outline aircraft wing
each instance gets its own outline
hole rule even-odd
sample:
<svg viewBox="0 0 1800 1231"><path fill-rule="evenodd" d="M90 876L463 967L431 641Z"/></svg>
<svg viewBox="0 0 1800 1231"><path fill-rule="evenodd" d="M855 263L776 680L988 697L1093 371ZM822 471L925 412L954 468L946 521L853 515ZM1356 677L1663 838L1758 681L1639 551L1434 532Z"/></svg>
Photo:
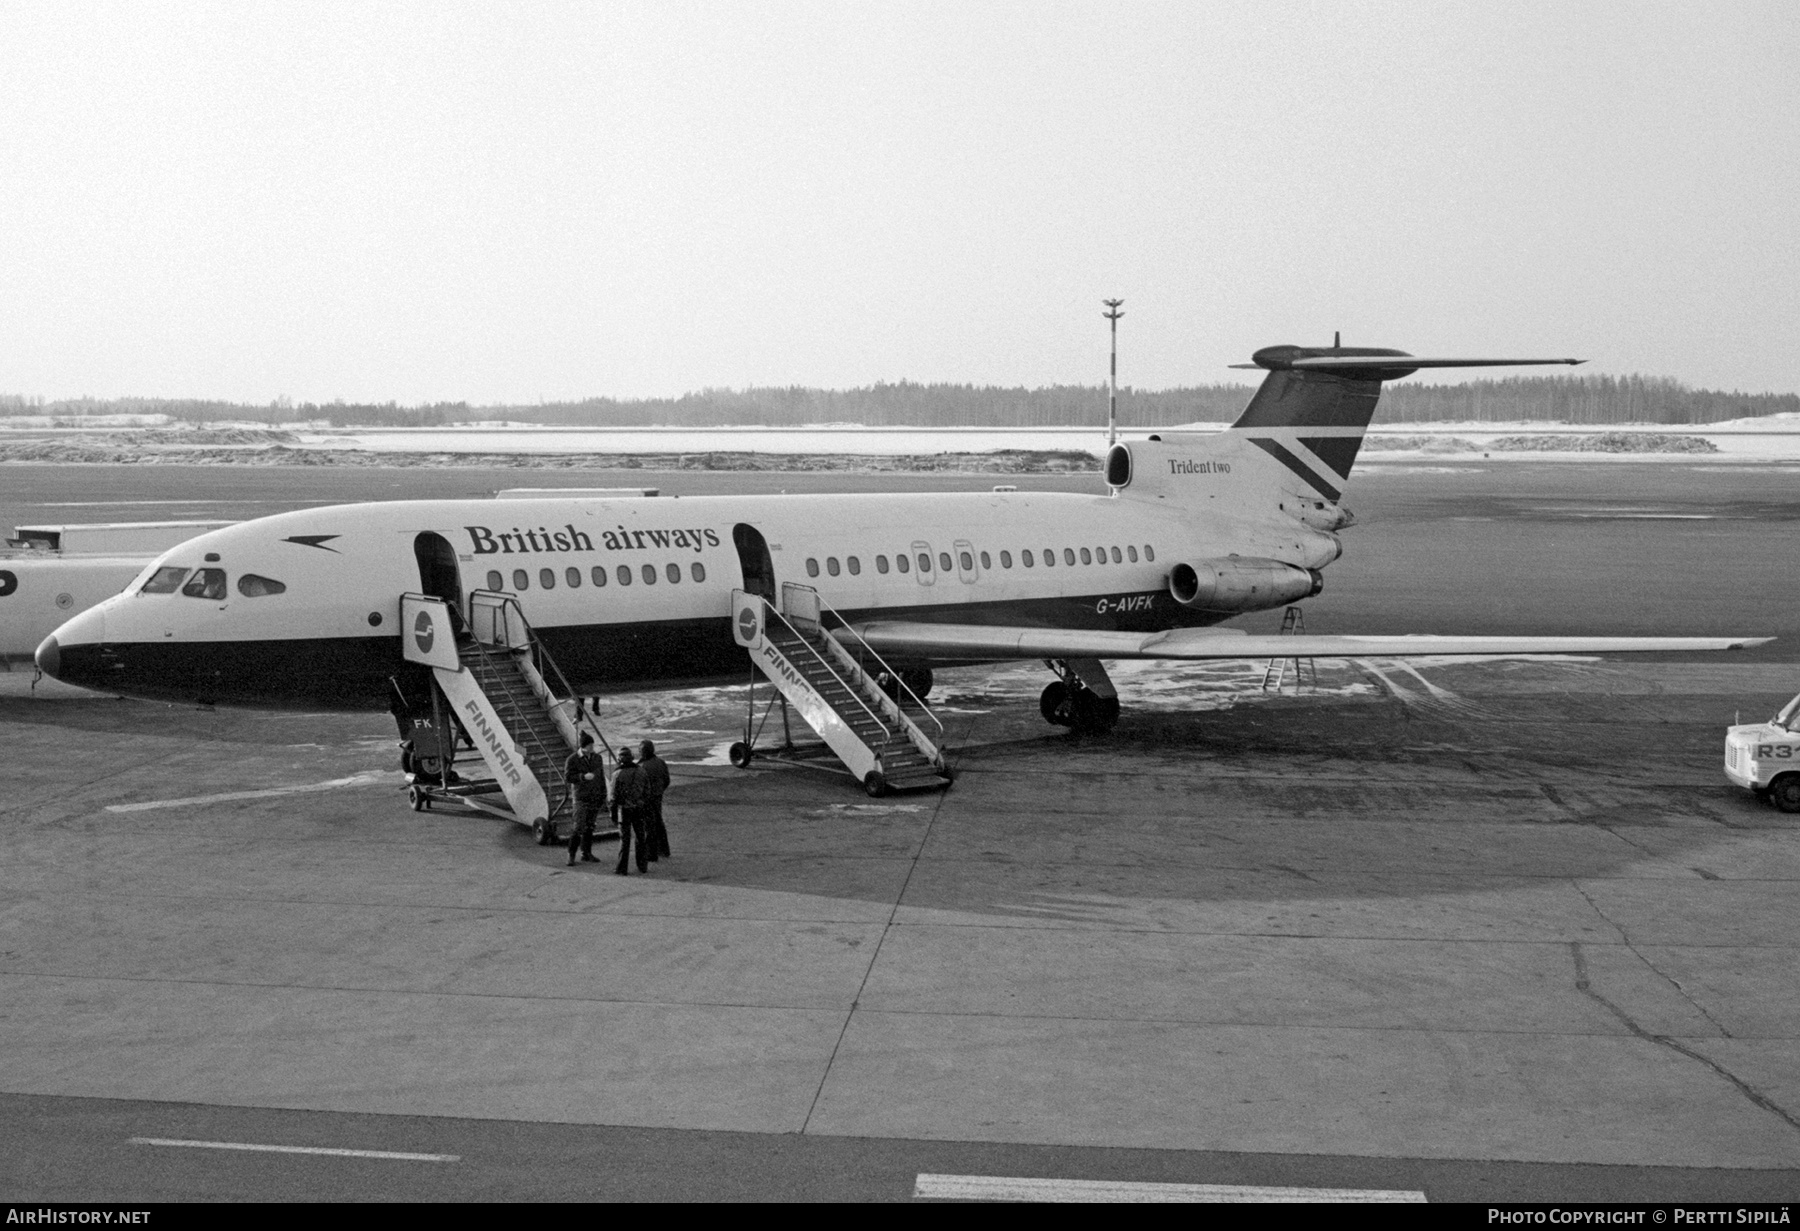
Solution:
<svg viewBox="0 0 1800 1231"><path fill-rule="evenodd" d="M1182 629L1155 633L891 621L874 621L854 629L877 653L934 660L981 662L1011 659L1077 658L1203 660L1209 659L1397 657L1459 655L1567 654L1733 650L1761 644L1773 638L1756 637L1493 636L1389 635L1385 636L1251 635L1232 629Z"/></svg>

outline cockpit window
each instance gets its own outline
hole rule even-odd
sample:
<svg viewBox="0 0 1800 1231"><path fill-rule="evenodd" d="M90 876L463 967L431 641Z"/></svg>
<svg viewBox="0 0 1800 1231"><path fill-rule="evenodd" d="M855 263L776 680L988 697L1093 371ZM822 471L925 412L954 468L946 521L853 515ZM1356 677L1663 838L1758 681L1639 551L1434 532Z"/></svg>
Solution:
<svg viewBox="0 0 1800 1231"><path fill-rule="evenodd" d="M277 580L253 574L243 574L237 583L237 591L245 597L257 597L284 593L286 589L285 584Z"/></svg>
<svg viewBox="0 0 1800 1231"><path fill-rule="evenodd" d="M227 596L227 578L224 569L208 568L197 569L181 591L184 596L195 597L210 600L224 600Z"/></svg>
<svg viewBox="0 0 1800 1231"><path fill-rule="evenodd" d="M147 594L164 594L173 593L179 586L190 570L182 567L166 566L157 569L141 588L140 593Z"/></svg>

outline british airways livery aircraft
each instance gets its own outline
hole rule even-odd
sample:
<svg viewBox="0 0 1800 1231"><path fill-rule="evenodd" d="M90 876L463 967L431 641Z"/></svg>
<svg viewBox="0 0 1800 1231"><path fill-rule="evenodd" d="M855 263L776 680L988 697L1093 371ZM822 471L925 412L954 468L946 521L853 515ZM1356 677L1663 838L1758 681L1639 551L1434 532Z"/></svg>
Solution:
<svg viewBox="0 0 1800 1231"><path fill-rule="evenodd" d="M378 709L429 693L428 612L404 607L403 594L432 603L465 638L477 595L500 595L523 615L575 693L745 679L746 653L775 678L758 648L762 625L802 590L835 617L837 640L872 654L921 695L933 666L1040 658L1057 674L1043 696L1044 716L1065 726L1106 728L1119 707L1100 660L1718 650L1756 643L1747 638L1250 636L1217 626L1240 614L1280 607L1319 593L1352 517L1341 501L1382 384L1421 369L1580 361L1425 359L1388 349L1276 346L1253 356L1266 376L1239 419L1225 432L1156 434L1114 446L1105 460L1105 493L957 493L392 502L308 509L236 524L193 539L155 559L123 593L64 623L36 652L43 671L66 682L143 698L262 707ZM852 695L839 707L889 725L828 652L788 647L816 677L815 657Z"/></svg>

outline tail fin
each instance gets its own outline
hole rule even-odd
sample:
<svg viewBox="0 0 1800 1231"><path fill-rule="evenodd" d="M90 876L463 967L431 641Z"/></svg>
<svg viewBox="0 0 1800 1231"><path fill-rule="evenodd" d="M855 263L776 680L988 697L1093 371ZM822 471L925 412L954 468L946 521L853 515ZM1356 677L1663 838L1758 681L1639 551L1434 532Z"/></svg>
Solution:
<svg viewBox="0 0 1800 1231"><path fill-rule="evenodd" d="M1458 359L1418 358L1397 350L1370 348L1275 346L1256 351L1251 364L1232 366L1265 369L1268 374L1237 421L1224 433L1163 433L1144 442L1115 446L1106 463L1108 485L1132 495L1190 505L1225 500L1219 511L1253 515L1265 511L1285 513L1317 529L1334 529L1349 522L1338 506L1385 381L1400 379L1424 368L1577 364L1577 359Z"/></svg>

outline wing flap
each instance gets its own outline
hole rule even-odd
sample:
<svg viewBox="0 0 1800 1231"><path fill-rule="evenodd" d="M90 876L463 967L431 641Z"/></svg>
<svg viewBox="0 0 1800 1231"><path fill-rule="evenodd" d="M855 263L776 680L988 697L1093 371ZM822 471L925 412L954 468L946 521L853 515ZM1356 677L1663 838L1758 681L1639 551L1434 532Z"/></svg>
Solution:
<svg viewBox="0 0 1800 1231"><path fill-rule="evenodd" d="M855 630L879 654L917 657L946 662L1050 658L1152 659L1188 660L1290 657L1329 658L1672 652L1711 652L1747 648L1773 639L1763 637L1486 636L1396 635L1392 636L1249 635L1233 629L1185 629L1154 633L888 621L876 621Z"/></svg>

